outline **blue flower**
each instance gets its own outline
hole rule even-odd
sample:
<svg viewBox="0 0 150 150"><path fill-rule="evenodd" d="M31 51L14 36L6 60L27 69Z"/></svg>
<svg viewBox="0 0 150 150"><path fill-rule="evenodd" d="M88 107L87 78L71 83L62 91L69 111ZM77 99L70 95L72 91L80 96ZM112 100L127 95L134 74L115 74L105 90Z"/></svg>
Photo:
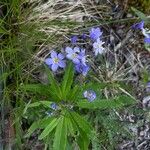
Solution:
<svg viewBox="0 0 150 150"><path fill-rule="evenodd" d="M146 92L148 92L149 94L150 90L150 81L148 81L146 85Z"/></svg>
<svg viewBox="0 0 150 150"><path fill-rule="evenodd" d="M95 100L96 98L96 93L92 90L86 90L85 92L84 90L83 96L88 99L89 102L91 102Z"/></svg>
<svg viewBox="0 0 150 150"><path fill-rule="evenodd" d="M87 37L87 36L84 32L81 36L82 39L86 39Z"/></svg>
<svg viewBox="0 0 150 150"><path fill-rule="evenodd" d="M103 44L106 42L102 42L99 38L96 40L97 41L93 43L93 47L95 55L96 57L98 54L102 54L104 51L104 49Z"/></svg>
<svg viewBox="0 0 150 150"><path fill-rule="evenodd" d="M78 37L75 35L71 37L71 42L72 44L76 44Z"/></svg>
<svg viewBox="0 0 150 150"><path fill-rule="evenodd" d="M147 36L146 38L145 36L144 41L146 44L150 44L150 36L149 39Z"/></svg>
<svg viewBox="0 0 150 150"><path fill-rule="evenodd" d="M85 49L81 49L80 53L79 54L79 58L81 63L86 66L86 60Z"/></svg>
<svg viewBox="0 0 150 150"><path fill-rule="evenodd" d="M70 47L66 47L65 52L66 50L67 55L66 56L68 59L72 60L74 64L76 64L80 63L79 52L80 52L80 48L78 47L74 47L73 49Z"/></svg>
<svg viewBox="0 0 150 150"><path fill-rule="evenodd" d="M101 32L100 28L91 28L90 33L90 38L95 41L96 39L97 41L98 37L99 39L102 34L102 30Z"/></svg>
<svg viewBox="0 0 150 150"><path fill-rule="evenodd" d="M133 29L143 29L144 25L144 21L142 21L133 25L132 26Z"/></svg>
<svg viewBox="0 0 150 150"><path fill-rule="evenodd" d="M53 115L53 112L47 111L49 112L45 112L46 115L50 117L51 116Z"/></svg>
<svg viewBox="0 0 150 150"><path fill-rule="evenodd" d="M146 87L149 87L150 89L150 81L148 81L146 85Z"/></svg>
<svg viewBox="0 0 150 150"><path fill-rule="evenodd" d="M52 103L50 106L53 110L57 110L58 109L58 105L56 103Z"/></svg>
<svg viewBox="0 0 150 150"><path fill-rule="evenodd" d="M84 76L86 76L90 68L88 65L85 65L81 63L75 65L75 70L79 73L80 73Z"/></svg>
<svg viewBox="0 0 150 150"><path fill-rule="evenodd" d="M150 44L150 30L146 29L148 28L143 28L142 30L142 34L145 36L144 41L144 43L149 44Z"/></svg>
<svg viewBox="0 0 150 150"><path fill-rule="evenodd" d="M45 59L45 63L49 66L51 66L49 67L53 70L51 71L55 71L53 72L58 71L56 70L60 67L61 68L65 68L66 64L64 59L64 55L60 53L58 55L57 52L53 51L51 53L51 58L49 58Z"/></svg>

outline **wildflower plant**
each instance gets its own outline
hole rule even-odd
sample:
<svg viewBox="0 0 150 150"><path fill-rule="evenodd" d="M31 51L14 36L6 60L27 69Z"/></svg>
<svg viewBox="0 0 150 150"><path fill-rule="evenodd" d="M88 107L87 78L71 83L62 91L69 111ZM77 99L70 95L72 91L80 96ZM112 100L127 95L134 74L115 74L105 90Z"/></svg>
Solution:
<svg viewBox="0 0 150 150"><path fill-rule="evenodd" d="M97 137L94 123L95 121L93 117L90 113L91 112L96 115L97 114L96 118L101 120L99 120L100 125L104 125L100 118L104 117L100 115L106 110L110 110L119 109L132 104L135 102L134 99L122 93L118 95L108 98L102 95L102 91L107 87L113 86L109 83L98 82L93 79L90 72L94 72L89 60L88 57L86 48L78 45L76 41L81 39L89 41L92 47L91 56L92 60L98 57L104 53L105 49L103 46L105 44L102 40L102 33L101 29L97 27L98 28L93 28L89 31L89 35L85 34L71 37L71 46L67 46L60 54L52 49L50 56L44 60L44 64L49 83L45 85L41 84L30 84L21 86L21 89L27 92L31 92L38 99L33 102L29 102L25 108L24 114L28 114L26 117L31 117L28 112L33 111L37 114L34 118L33 123L30 127L25 137L30 137L38 128L40 132L38 139L43 141L45 144L45 150L47 147L51 148L51 142L53 142L53 150L65 150L69 147L75 148L74 145L77 145L78 148L82 150L86 150L93 145L93 137ZM59 68L65 70L62 78L57 78L57 73L59 72ZM78 74L82 75L84 81L77 81Z"/></svg>
<svg viewBox="0 0 150 150"><path fill-rule="evenodd" d="M96 71L99 69L103 70L98 61L103 57L98 57L104 55L106 44L102 36L103 34L102 28L96 27L91 27L88 33L77 34L70 39L71 42L60 52L52 50L50 56L44 59L45 69L48 79L48 84L37 83L31 84L34 80L30 78L30 73L38 68L40 63L37 63L37 59L46 53L43 49L31 58L31 54L39 51L38 46L42 43L41 47L43 48L45 44L53 44L53 47L64 42L61 38L66 36L73 29L79 29L82 25L74 21L64 20L62 22L62 18L67 18L70 11L79 9L70 9L68 12L68 8L74 8L78 5L71 4L74 7L70 7L70 3L65 9L63 5L64 13L57 10L60 3L60 7L64 3L54 2L52 5L48 2L51 7L42 2L42 9L38 3L39 2L25 3L17 2L14 0L9 2L11 3L2 2L2 12L6 10L6 14L2 20L2 57L3 55L2 65L4 65L4 79L4 97L2 101L2 111L3 127L5 126L5 121L11 123L11 119L12 115L14 117L15 131L15 149L27 149L21 146L28 146L21 142L33 135L35 137L34 133L38 134L38 139L45 145L45 149L63 150L70 149L79 149L83 150L92 149L100 149L100 145L111 145L119 129L123 131L121 127L115 128L119 124L112 119L116 110L121 109L129 105L130 107L135 101L131 96L127 96L124 92L111 96L106 97L103 91L106 91L106 87L112 87L112 83L104 82L101 80L95 80L92 74L99 77ZM145 36L144 42L149 44L149 35L148 31L145 27L142 31ZM24 131L28 133L24 137L22 128L24 125L24 119L30 126L27 132L27 126L26 126ZM11 129L12 125L7 127L2 129L2 133L6 129ZM45 5L50 14L40 10L45 9ZM3 109L5 105L9 105L7 114L7 110ZM32 12L30 8L36 6L38 7ZM91 22L87 23L87 27L91 26ZM9 118L3 115L6 114L11 117ZM7 79L12 80L7 84ZM95 14L95 8L91 11ZM93 69L93 62L96 67ZM79 41L85 41L81 44ZM7 146L10 148L10 142ZM79 4L80 10L82 6ZM26 16L24 12L28 12ZM145 23L145 19L141 18ZM48 23L44 23L46 19ZM105 77L105 73L101 75ZM29 12L25 10L28 8ZM51 12L51 8L54 10ZM112 137L112 131L114 132ZM92 59L92 64L90 59Z"/></svg>
<svg viewBox="0 0 150 150"><path fill-rule="evenodd" d="M92 82L85 84L75 83L74 68L72 62L69 62L64 74L62 82L58 83L53 74L48 67L45 66L49 81L49 85L35 84L31 84L22 86L22 89L45 97L45 99L29 104L26 108L26 110L34 107L40 107L40 109L46 108L49 113L46 113L46 115L34 122L29 129L26 137L28 137L37 129L42 130L39 136L39 140L45 140L45 145L49 146L49 140L54 136L53 145L53 149L56 150L61 150L59 149L66 150L68 143L71 147L71 143L77 142L79 147L84 150L88 149L91 140L94 133L94 128L92 128L91 124L86 120L84 116L80 114L81 109L104 109L119 108L133 103L134 100L128 97L124 96L114 98L112 101L105 99L100 99L98 92L100 88L99 84L93 83ZM48 110L51 109L51 111Z"/></svg>

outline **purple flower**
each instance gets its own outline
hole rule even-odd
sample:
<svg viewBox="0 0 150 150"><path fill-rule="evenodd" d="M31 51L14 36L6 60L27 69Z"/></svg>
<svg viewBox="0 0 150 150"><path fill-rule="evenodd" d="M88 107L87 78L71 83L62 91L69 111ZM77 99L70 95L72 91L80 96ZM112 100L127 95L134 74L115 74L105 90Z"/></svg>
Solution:
<svg viewBox="0 0 150 150"><path fill-rule="evenodd" d="M146 38L145 36L144 41L146 44L150 44L150 36L149 39L147 36Z"/></svg>
<svg viewBox="0 0 150 150"><path fill-rule="evenodd" d="M146 85L146 87L149 87L150 89L150 81L148 81Z"/></svg>
<svg viewBox="0 0 150 150"><path fill-rule="evenodd" d="M78 37L75 35L71 37L71 42L72 44L76 44Z"/></svg>
<svg viewBox="0 0 150 150"><path fill-rule="evenodd" d="M146 28L147 29L143 28L142 31L143 35L147 38L150 38L150 30L149 30Z"/></svg>
<svg viewBox="0 0 150 150"><path fill-rule="evenodd" d="M142 21L133 25L132 26L133 29L143 29L144 25L144 21Z"/></svg>
<svg viewBox="0 0 150 150"><path fill-rule="evenodd" d="M80 54L79 52L79 56L80 62L84 65L86 65L86 60L85 49L81 49Z"/></svg>
<svg viewBox="0 0 150 150"><path fill-rule="evenodd" d="M87 36L84 32L81 36L82 39L86 39L87 37Z"/></svg>
<svg viewBox="0 0 150 150"><path fill-rule="evenodd" d="M98 37L99 39L102 34L102 30L101 32L100 28L91 28L90 33L90 38L95 41L96 39L97 41Z"/></svg>
<svg viewBox="0 0 150 150"><path fill-rule="evenodd" d="M150 90L150 81L148 81L146 85L146 92L148 92L149 94Z"/></svg>
<svg viewBox="0 0 150 150"><path fill-rule="evenodd" d="M56 103L52 103L50 106L53 110L57 110L58 109L58 105Z"/></svg>
<svg viewBox="0 0 150 150"><path fill-rule="evenodd" d="M102 42L99 38L96 40L97 41L93 43L93 47L95 55L96 57L98 54L102 54L104 51L104 49L103 44L106 42Z"/></svg>
<svg viewBox="0 0 150 150"><path fill-rule="evenodd" d="M83 96L88 99L89 102L91 102L95 100L96 98L96 93L92 90L86 90L85 92L84 90Z"/></svg>
<svg viewBox="0 0 150 150"><path fill-rule="evenodd" d="M60 67L61 68L65 68L66 64L64 60L62 59L64 59L64 55L60 53L58 55L57 52L53 51L51 53L51 58L49 58L45 59L45 63L49 66L51 67L52 71L54 71L54 72Z"/></svg>
<svg viewBox="0 0 150 150"><path fill-rule="evenodd" d="M90 68L88 65L85 65L81 63L75 65L75 70L79 73L80 73L84 76L86 76Z"/></svg>
<svg viewBox="0 0 150 150"><path fill-rule="evenodd" d="M79 55L80 50L79 47L74 47L73 49L70 47L66 47L65 52L66 50L67 55L65 56L69 59L72 60L74 64L76 64L80 63L80 62L79 58L80 60Z"/></svg>

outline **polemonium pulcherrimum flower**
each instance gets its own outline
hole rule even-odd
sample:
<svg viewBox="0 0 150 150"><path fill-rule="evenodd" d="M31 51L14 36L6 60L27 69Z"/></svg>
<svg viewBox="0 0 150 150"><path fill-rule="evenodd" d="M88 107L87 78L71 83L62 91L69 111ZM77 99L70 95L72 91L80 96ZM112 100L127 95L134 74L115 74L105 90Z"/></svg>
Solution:
<svg viewBox="0 0 150 150"><path fill-rule="evenodd" d="M52 103L51 105L50 103L50 107L54 110L55 110L59 107L58 106L56 103Z"/></svg>
<svg viewBox="0 0 150 150"><path fill-rule="evenodd" d="M144 42L147 44L150 44L150 36L149 38L145 37L147 38L144 38Z"/></svg>
<svg viewBox="0 0 150 150"><path fill-rule="evenodd" d="M133 25L132 26L133 29L143 29L144 27L144 21L142 21Z"/></svg>
<svg viewBox="0 0 150 150"><path fill-rule="evenodd" d="M91 102L95 100L96 98L96 93L92 90L86 90L85 92L84 90L83 96L88 99L89 102Z"/></svg>
<svg viewBox="0 0 150 150"><path fill-rule="evenodd" d="M142 33L145 37L149 38L150 36L150 30L146 28L144 28L142 29Z"/></svg>
<svg viewBox="0 0 150 150"><path fill-rule="evenodd" d="M150 30L146 28L143 28L142 31L143 35L145 36L144 41L144 43L149 44L150 44Z"/></svg>
<svg viewBox="0 0 150 150"><path fill-rule="evenodd" d="M75 65L75 70L79 73L80 73L84 76L86 76L90 68L88 65L85 65L81 63Z"/></svg>
<svg viewBox="0 0 150 150"><path fill-rule="evenodd" d="M96 39L97 41L98 37L99 39L102 34L102 30L101 32L100 28L96 27L98 28L91 28L90 33L90 38L95 41Z"/></svg>
<svg viewBox="0 0 150 150"><path fill-rule="evenodd" d="M79 58L81 63L86 66L86 60L85 49L81 49L80 53L79 54Z"/></svg>
<svg viewBox="0 0 150 150"><path fill-rule="evenodd" d="M65 52L66 50L67 55L65 56L69 59L72 60L74 64L76 64L80 63L79 52L80 52L80 48L78 47L70 48L72 47L66 47Z"/></svg>
<svg viewBox="0 0 150 150"><path fill-rule="evenodd" d="M85 40L87 37L87 36L84 32L81 36L81 38Z"/></svg>
<svg viewBox="0 0 150 150"><path fill-rule="evenodd" d="M144 43L149 44L150 44L150 30L146 28L147 29L143 28L142 31L142 32L145 37L144 39Z"/></svg>
<svg viewBox="0 0 150 150"><path fill-rule="evenodd" d="M149 94L150 90L150 80L148 83L147 81L146 88L146 92L148 92Z"/></svg>
<svg viewBox="0 0 150 150"><path fill-rule="evenodd" d="M54 72L60 67L61 68L65 68L66 64L64 59L64 55L60 53L58 55L57 52L53 51L51 53L51 58L46 58L45 61L46 64L51 67L52 71L54 71Z"/></svg>
<svg viewBox="0 0 150 150"><path fill-rule="evenodd" d="M71 37L71 42L72 44L76 44L78 37L75 35Z"/></svg>
<svg viewBox="0 0 150 150"><path fill-rule="evenodd" d="M96 57L98 54L102 54L104 51L104 49L103 44L106 42L102 42L99 38L96 40L97 41L93 43L93 47L95 55Z"/></svg>

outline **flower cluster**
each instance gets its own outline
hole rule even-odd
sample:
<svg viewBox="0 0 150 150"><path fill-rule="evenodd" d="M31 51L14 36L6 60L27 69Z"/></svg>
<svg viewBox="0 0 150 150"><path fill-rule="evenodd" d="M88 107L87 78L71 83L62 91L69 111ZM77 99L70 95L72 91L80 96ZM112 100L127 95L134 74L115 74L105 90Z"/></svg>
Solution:
<svg viewBox="0 0 150 150"><path fill-rule="evenodd" d="M50 106L51 110L47 111L46 114L46 115L50 117L54 115L55 114L55 110L56 112L59 108L57 104L55 103L51 103Z"/></svg>
<svg viewBox="0 0 150 150"><path fill-rule="evenodd" d="M78 47L70 48L72 47L66 47L66 48L65 50L67 54L66 57L70 60L75 64L75 70L79 73L80 73L85 76L86 76L87 72L89 71L89 67L86 63L85 49L81 49Z"/></svg>
<svg viewBox="0 0 150 150"><path fill-rule="evenodd" d="M84 76L86 76L90 68L88 64L87 65L86 54L86 50L77 46L77 43L78 37L79 36L75 35L71 37L71 43L74 45L71 47L66 47L64 52L65 54L54 52L56 51L52 51L51 54L50 58L46 58L45 61L46 64L50 67L53 72L55 72L59 69L57 68L65 68L66 64L66 62L65 58L69 59L70 60L74 63L75 67L75 70L79 73L80 73ZM102 54L104 51L104 46L103 48L104 41L103 43L101 39L102 33L103 32L99 29L101 28L91 28L91 30L89 32L89 36L92 42L94 53L96 57L98 54ZM83 33L81 37L83 40L87 39L88 35L84 34Z"/></svg>
<svg viewBox="0 0 150 150"><path fill-rule="evenodd" d="M90 31L90 38L94 41L93 46L94 52L96 57L98 54L102 54L104 51L104 47L103 46L104 42L101 40L102 32L100 29L101 28L92 28Z"/></svg>
<svg viewBox="0 0 150 150"><path fill-rule="evenodd" d="M96 98L96 93L92 90L86 90L86 92L85 90L83 94L84 98L88 99L89 102L91 102L95 100Z"/></svg>
<svg viewBox="0 0 150 150"><path fill-rule="evenodd" d="M140 21L142 22L137 23L132 26L133 29L140 29L145 37L144 39L144 43L149 44L150 44L150 30L149 30L146 28L144 28L144 21Z"/></svg>

